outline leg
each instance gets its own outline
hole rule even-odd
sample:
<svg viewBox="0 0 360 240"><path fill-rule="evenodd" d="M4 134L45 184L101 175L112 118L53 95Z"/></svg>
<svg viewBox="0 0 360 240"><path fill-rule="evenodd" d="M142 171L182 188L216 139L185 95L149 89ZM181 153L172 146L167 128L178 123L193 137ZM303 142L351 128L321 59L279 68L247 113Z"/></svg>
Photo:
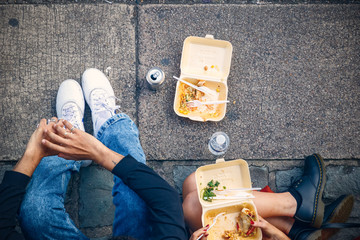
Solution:
<svg viewBox="0 0 360 240"><path fill-rule="evenodd" d="M64 207L64 200L68 183L70 179L72 171L79 171L81 163L67 160L54 156L43 158L41 162L34 173L21 206L19 218L22 230L27 239L34 239L38 240L45 239L89 239L83 235L70 218Z"/></svg>
<svg viewBox="0 0 360 240"><path fill-rule="evenodd" d="M182 206L183 208L185 221L187 225L192 231L196 231L202 227L201 218L202 212L202 208L200 202L198 201L197 190L195 179L195 173L191 173L185 180L183 184L183 192L182 190L183 198L183 202Z"/></svg>
<svg viewBox="0 0 360 240"><path fill-rule="evenodd" d="M295 214L297 206L297 202L296 201L289 192L279 193L273 193L261 192L253 191L253 195L255 196L254 202L258 212L261 217L265 218L279 216L293 217Z"/></svg>
<svg viewBox="0 0 360 240"><path fill-rule="evenodd" d="M113 198L113 202L115 206L115 216L113 226L113 236L130 236L139 239L147 239L150 234L148 215L148 210L144 201L134 192L124 184L120 178L114 176ZM112 150L124 155L131 154L137 161L145 163L145 156L140 144L138 131L136 126L132 120L125 114L121 113L110 118L104 123L97 134L98 138L101 142Z"/></svg>
<svg viewBox="0 0 360 240"><path fill-rule="evenodd" d="M291 228L293 225L295 220L293 218L287 217L273 217L269 218L266 218L267 221L283 232L288 235L289 231L290 233Z"/></svg>
<svg viewBox="0 0 360 240"><path fill-rule="evenodd" d="M297 204L295 199L288 193L270 193L256 192L254 191L253 193L255 197L254 202L258 211L259 215L265 218L272 217L280 216L293 217L296 211ZM193 173L188 176L184 182L183 187L183 208L185 220L188 225L190 229L194 231L202 227L201 218L202 212L202 208L200 203L198 199L197 190L195 180L195 174Z"/></svg>

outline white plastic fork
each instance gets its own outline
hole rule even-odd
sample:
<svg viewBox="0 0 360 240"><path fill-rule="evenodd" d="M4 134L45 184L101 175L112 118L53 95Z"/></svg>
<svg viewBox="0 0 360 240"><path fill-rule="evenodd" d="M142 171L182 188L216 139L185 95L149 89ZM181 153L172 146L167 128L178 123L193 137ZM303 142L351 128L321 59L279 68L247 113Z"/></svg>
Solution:
<svg viewBox="0 0 360 240"><path fill-rule="evenodd" d="M215 96L216 94L216 92L215 91L210 89L207 87L203 86L199 87L182 79L175 76L172 77L176 79L181 82L182 82L187 85L197 90L210 95Z"/></svg>
<svg viewBox="0 0 360 240"><path fill-rule="evenodd" d="M223 212L219 214L213 219L213 222L206 231L207 232L214 226L217 220L217 218L225 214L225 212ZM198 240L200 240L204 235L205 234L201 234L197 239Z"/></svg>
<svg viewBox="0 0 360 240"><path fill-rule="evenodd" d="M194 101L190 101L186 103L189 107L198 107L202 105L221 104L230 102L227 100L212 101L202 102L198 100L192 100Z"/></svg>

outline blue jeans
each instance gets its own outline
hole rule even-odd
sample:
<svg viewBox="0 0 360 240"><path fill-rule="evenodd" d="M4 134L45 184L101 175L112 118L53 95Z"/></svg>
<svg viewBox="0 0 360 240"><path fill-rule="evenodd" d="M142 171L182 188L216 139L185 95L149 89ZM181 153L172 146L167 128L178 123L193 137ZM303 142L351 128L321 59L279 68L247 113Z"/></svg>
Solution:
<svg viewBox="0 0 360 240"><path fill-rule="evenodd" d="M81 165L81 161L70 161L54 156L43 158L33 175L21 206L19 217L21 228L27 239L34 239L38 240L45 239L88 239L75 225L66 212L64 206L64 200L68 184L71 176L71 172L80 170ZM120 178L114 176L114 184L112 192L115 209L115 215L113 225L113 236L129 236L139 239L148 239L150 232L150 223L148 219L148 210L144 201L134 192L124 184ZM131 154L136 160L145 164L145 156L140 143L138 130L135 124L126 114L120 113L107 120L102 126L96 137L105 145L109 148L123 155Z"/></svg>

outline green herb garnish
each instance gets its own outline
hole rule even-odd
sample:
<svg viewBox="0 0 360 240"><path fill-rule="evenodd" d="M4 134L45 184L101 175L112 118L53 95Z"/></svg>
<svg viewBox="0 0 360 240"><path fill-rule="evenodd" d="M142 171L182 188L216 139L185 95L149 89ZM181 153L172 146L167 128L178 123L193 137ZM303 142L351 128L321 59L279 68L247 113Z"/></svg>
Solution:
<svg viewBox="0 0 360 240"><path fill-rule="evenodd" d="M202 199L209 202L212 202L213 197L217 196L216 195L213 191L214 189L218 190L218 186L220 185L220 182L216 181L214 184L214 180L211 180L203 190L202 188L203 196L202 194Z"/></svg>

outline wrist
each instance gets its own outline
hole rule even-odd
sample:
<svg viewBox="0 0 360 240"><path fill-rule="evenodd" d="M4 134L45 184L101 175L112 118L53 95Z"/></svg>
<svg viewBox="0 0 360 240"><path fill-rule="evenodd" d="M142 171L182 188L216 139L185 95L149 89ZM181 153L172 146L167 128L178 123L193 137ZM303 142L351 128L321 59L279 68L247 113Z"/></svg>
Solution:
<svg viewBox="0 0 360 240"><path fill-rule="evenodd" d="M42 158L39 153L34 152L30 151L27 149L22 157L15 166L13 170L24 174L30 177L31 177L36 168L40 162Z"/></svg>
<svg viewBox="0 0 360 240"><path fill-rule="evenodd" d="M100 150L97 159L94 161L103 167L110 171L112 171L115 166L124 158L124 156L116 152L115 152L108 148L104 146L104 147L101 152Z"/></svg>
<svg viewBox="0 0 360 240"><path fill-rule="evenodd" d="M26 149L22 158L23 159L27 161L30 161L34 163L34 164L38 163L36 164L40 163L41 159L46 156L43 156L40 152L42 151L38 150Z"/></svg>

